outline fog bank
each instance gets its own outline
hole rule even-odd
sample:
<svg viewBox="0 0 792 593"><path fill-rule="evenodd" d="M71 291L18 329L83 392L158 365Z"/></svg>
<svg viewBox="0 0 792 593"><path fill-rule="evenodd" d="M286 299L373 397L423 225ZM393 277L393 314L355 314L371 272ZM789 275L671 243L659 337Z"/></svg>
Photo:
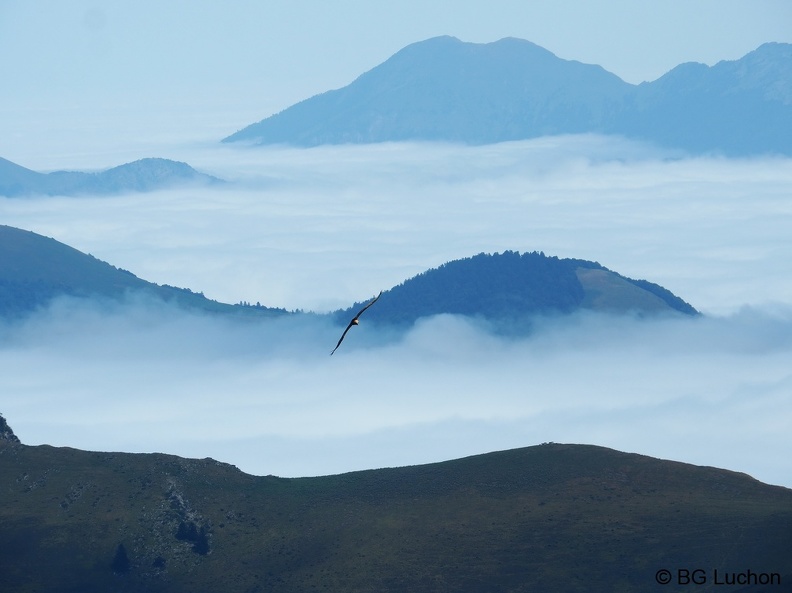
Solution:
<svg viewBox="0 0 792 593"><path fill-rule="evenodd" d="M93 450L158 451L193 457L210 457L234 464L249 473L287 476L318 475L376 467L422 463L549 441L590 443L667 458L742 471L764 481L792 486L790 460L792 409L792 308L745 308L728 316L648 320L587 314L541 321L533 335L520 338L499 338L478 322L448 315L425 319L404 334L362 324L352 330L335 356L328 356L342 329L314 316L252 321L189 314L145 301L89 307L82 301L64 300L23 323L4 325L0 337L0 389L3 412L23 443L45 443Z"/></svg>
<svg viewBox="0 0 792 593"><path fill-rule="evenodd" d="M792 159L682 159L636 143L590 136L543 139L480 147L412 144L257 150L223 147L180 149L166 155L233 182L221 189L195 189L85 198L0 199L4 223L46 234L151 281L186 287L225 302L250 301L289 309L328 310L345 307L446 261L485 252L515 250L594 260L624 275L660 283L703 311L722 314L770 301L792 303L792 207L788 189L792 184Z"/></svg>

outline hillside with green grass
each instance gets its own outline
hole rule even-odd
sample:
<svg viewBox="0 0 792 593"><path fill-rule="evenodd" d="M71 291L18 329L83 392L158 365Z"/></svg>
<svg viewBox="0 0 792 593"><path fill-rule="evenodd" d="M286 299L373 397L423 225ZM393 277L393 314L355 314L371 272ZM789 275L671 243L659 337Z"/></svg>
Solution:
<svg viewBox="0 0 792 593"><path fill-rule="evenodd" d="M210 459L194 460L159 454L100 453L45 446L26 446L7 438L0 441L0 591L49 593L69 591L201 592L408 591L413 592L640 591L673 590L656 585L657 570L693 567L778 574L786 583L792 581L792 491L760 483L746 475L708 467L700 467L585 445L547 444L428 465L366 471L323 477L291 479L245 475L234 467ZM710 583L696 587L696 591L720 591Z"/></svg>

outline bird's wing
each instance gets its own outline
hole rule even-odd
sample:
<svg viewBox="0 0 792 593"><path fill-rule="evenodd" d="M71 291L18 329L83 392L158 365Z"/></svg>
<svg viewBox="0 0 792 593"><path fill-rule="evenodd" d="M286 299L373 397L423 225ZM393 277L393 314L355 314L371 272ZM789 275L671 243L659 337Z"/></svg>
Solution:
<svg viewBox="0 0 792 593"><path fill-rule="evenodd" d="M355 325L358 319L362 313L377 301L380 297L383 291L380 291L380 293L362 309L361 309L349 323L340 338L336 346L331 353L332 356L344 339L347 333L352 326Z"/></svg>
<svg viewBox="0 0 792 593"><path fill-rule="evenodd" d="M333 355L334 353L338 348L341 344L350 328L355 324L351 322L350 322L342 334L336 346L330 354Z"/></svg>
<svg viewBox="0 0 792 593"><path fill-rule="evenodd" d="M374 304L380 297L382 293L382 291L380 291L380 293L362 309L358 312L354 318L354 319L358 319L362 313Z"/></svg>

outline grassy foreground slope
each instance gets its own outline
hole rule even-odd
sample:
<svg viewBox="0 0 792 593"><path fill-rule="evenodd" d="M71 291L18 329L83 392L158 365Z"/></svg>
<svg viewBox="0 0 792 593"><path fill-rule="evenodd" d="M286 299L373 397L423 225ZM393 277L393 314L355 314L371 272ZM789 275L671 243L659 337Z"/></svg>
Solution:
<svg viewBox="0 0 792 593"><path fill-rule="evenodd" d="M233 467L210 459L193 460L158 454L100 453L0 441L0 590L12 592L117 591L268 591L285 592L308 591L669 591L654 581L658 569L694 568L775 573L791 581L792 565L792 490L765 485L743 474L667 461L586 445L547 444L429 465L366 471L323 477L293 479L248 476ZM724 589L709 583L695 587L697 591Z"/></svg>

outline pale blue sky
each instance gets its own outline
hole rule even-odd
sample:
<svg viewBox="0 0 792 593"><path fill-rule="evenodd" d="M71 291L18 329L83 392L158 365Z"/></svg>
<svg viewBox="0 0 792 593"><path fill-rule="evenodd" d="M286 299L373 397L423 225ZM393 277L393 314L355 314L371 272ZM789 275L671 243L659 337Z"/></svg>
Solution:
<svg viewBox="0 0 792 593"><path fill-rule="evenodd" d="M528 39L564 58L599 64L630 82L653 80L683 61L698 61L711 64L723 59L736 59L767 41L792 42L792 4L786 0L651 0L555 0L551 2L508 0L433 2L410 0L400 2L307 0L290 2L180 0L176 1L0 0L0 80L4 80L0 108L0 155L13 157L14 143L35 142L39 151L47 151L54 132L73 133L62 120L77 121L80 128L99 127L109 130L120 121L138 127L141 134L177 134L183 130L208 138L223 136L316 93L344 86L406 45L437 35L452 35L466 41L487 42L510 36Z"/></svg>

